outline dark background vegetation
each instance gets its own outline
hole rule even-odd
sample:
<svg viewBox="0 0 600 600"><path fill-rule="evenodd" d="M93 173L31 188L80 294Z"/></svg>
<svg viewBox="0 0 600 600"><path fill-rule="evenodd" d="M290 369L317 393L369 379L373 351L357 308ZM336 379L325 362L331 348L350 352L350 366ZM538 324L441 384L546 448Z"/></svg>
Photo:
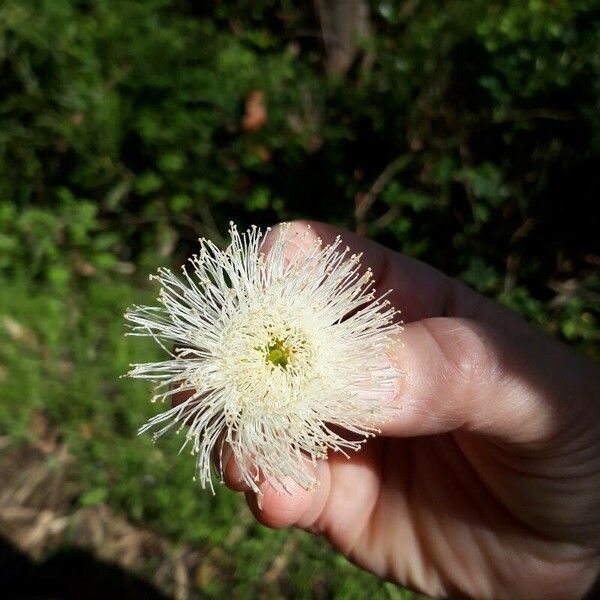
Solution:
<svg viewBox="0 0 600 600"><path fill-rule="evenodd" d="M193 460L176 455L176 440L154 447L134 431L153 411L147 386L118 379L130 363L157 356L153 347L123 338L122 312L128 304L152 301L146 275L159 264L177 264L194 249L199 234L226 244L227 223L268 225L281 220L312 218L342 225L432 264L511 307L558 338L598 359L600 148L600 7L595 0L387 0L247 1L137 0L3 0L0 5L0 475L0 531L18 547L40 561L63 547L79 546L143 575L170 596L363 598L371 594L392 598L411 597L360 572L306 535L260 530L234 495L221 488L214 497L192 484ZM131 552L114 550L114 519ZM100 538L85 527L106 518Z"/></svg>

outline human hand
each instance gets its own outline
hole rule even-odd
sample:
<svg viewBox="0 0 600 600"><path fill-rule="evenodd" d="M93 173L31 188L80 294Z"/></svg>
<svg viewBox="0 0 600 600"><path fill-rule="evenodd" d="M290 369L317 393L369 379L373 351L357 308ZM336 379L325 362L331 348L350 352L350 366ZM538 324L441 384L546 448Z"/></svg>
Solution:
<svg viewBox="0 0 600 600"><path fill-rule="evenodd" d="M392 304L403 311L405 330L393 348L392 359L406 372L393 399L381 399L399 409L383 427L381 436L368 441L350 461L336 453L316 465L319 485L310 493L292 484L292 495L280 494L266 484L261 485L260 502L241 480L236 462L230 456L224 459L224 478L229 487L246 493L248 503L259 522L271 527L296 526L324 536L353 562L376 575L433 596L466 596L480 598L567 598L583 596L592 586L600 567L600 375L598 368L566 347L557 344L500 305L481 296L425 264L333 227L313 223L311 232L328 243L339 233L354 252L364 252L363 265L373 268L379 289L393 288ZM297 224L289 230L290 242L298 244L306 224Z"/></svg>

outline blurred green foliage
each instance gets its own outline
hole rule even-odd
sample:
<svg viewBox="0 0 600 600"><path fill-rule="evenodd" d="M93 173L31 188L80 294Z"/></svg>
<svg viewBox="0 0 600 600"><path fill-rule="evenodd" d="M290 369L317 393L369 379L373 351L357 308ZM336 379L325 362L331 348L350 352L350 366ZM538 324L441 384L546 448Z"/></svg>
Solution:
<svg viewBox="0 0 600 600"><path fill-rule="evenodd" d="M594 337L593 303L598 300L597 259L593 254L599 224L588 216L598 205L600 28L596 1L452 0L441 7L431 2L371 2L372 37L363 41L363 54L344 79L325 77L316 15L302 3L273 1L196 3L179 0L5 0L0 8L0 269L13 274L26 267L33 277L65 285L79 272L128 270L128 263L143 264L142 256L186 254L199 234L217 237L228 221L265 223L310 216L354 228L462 278L482 292L498 297L555 333L586 346ZM401 164L357 224L353 210L387 166L400 159ZM250 93L262 91L268 120L262 127L244 128L244 107Z"/></svg>
<svg viewBox="0 0 600 600"><path fill-rule="evenodd" d="M122 339L122 309L149 294L142 279L156 264L180 261L193 250L199 234L221 242L228 221L262 225L285 219L316 218L355 229L394 248L427 261L513 308L552 334L597 357L600 292L597 215L600 198L600 9L596 0L452 0L441 4L418 0L369 2L372 36L361 41L361 50L345 77L326 76L319 23L310 3L286 0L200 2L178 0L2 0L0 14L0 313L27 325L33 346L18 339L0 347L0 428L22 442L34 411L42 410L58 427L80 461L83 505L107 501L127 515L177 539L206 546L221 544L238 511L235 499L222 489L216 498L198 492L190 482L193 461L175 457L175 441L154 448L133 437L137 425L152 413L146 387L118 380L128 363L152 351ZM287 584L299 595L305 580L334 578L344 593L327 588L322 597L362 597L377 591L398 598L395 590L338 564L331 571L318 563L333 560L316 543L301 541L304 553L319 560L304 563L295 555ZM256 528L229 559L249 597L261 590L257 556L274 557L285 537ZM82 422L95 433L81 436Z"/></svg>

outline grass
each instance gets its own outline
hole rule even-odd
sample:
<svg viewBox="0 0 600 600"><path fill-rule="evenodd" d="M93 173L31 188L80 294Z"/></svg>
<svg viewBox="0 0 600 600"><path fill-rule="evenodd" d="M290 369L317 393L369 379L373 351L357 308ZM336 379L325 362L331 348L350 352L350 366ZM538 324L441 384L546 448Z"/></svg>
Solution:
<svg viewBox="0 0 600 600"><path fill-rule="evenodd" d="M129 304L152 301L152 290L126 279L91 279L72 287L38 285L25 279L0 280L0 428L0 432L8 441L4 455L36 441L35 422L42 414L75 459L73 469L78 489L72 500L72 510L105 504L134 524L153 531L175 543L194 547L207 559L192 577L194 592L204 597L265 598L287 597L302 598L416 598L411 594L360 571L326 546L323 541L300 532L267 530L254 522L239 496L220 486L214 496L193 483L194 460L186 453L178 455L179 441L172 435L153 445L148 436L137 437L136 428L157 410L149 403L150 389L146 384L120 378L130 363L160 357L159 350L145 340L124 337L122 313Z"/></svg>

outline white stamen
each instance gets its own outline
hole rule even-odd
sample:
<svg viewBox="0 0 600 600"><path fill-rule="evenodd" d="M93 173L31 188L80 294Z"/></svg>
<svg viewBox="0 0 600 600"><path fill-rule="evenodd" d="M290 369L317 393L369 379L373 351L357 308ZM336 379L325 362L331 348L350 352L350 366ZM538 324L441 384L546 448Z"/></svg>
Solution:
<svg viewBox="0 0 600 600"><path fill-rule="evenodd" d="M305 464L327 456L328 449L344 453L358 449L367 437L377 432L385 412L379 399L392 395L399 373L387 356L392 337L401 330L396 311L385 298L389 292L376 299L371 269L363 270L360 264L362 254L351 254L339 238L324 248L319 238L310 243L307 230L297 245L289 237L289 224L281 227L267 255L260 252L266 234L256 227L240 234L234 224L230 224L231 245L223 252L208 240L200 239L200 251L182 267L183 279L163 267L151 278L160 284L160 307L134 306L124 315L132 323L130 335L151 336L169 353L170 361L134 365L128 375L157 383L153 401L163 402L175 393L187 391L191 396L180 404L150 419L139 431L154 429L156 438L175 426L189 426L182 449L191 444L201 485L213 487L211 476L211 456L215 447L220 455L223 440L230 444L245 482L256 491L258 472L278 490L285 491L284 478L290 477L307 490L315 485L313 472ZM330 428L332 424L362 437L352 441ZM175 346L175 351L167 351L166 344ZM223 464L218 458L221 480Z"/></svg>

